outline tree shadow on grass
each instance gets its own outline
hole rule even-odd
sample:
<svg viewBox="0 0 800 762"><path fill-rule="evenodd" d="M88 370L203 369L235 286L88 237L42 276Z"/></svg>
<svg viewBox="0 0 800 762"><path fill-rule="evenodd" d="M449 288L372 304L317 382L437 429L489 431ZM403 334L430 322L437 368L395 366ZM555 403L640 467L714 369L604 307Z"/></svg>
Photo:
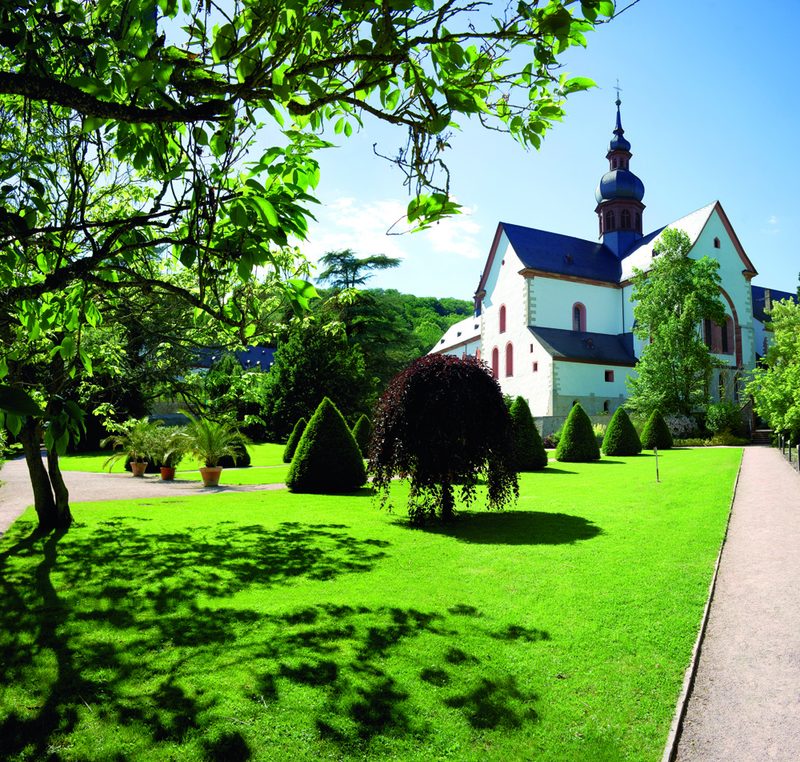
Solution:
<svg viewBox="0 0 800 762"><path fill-rule="evenodd" d="M182 666L163 656L178 648L188 662L201 661L207 649L235 647L241 634L270 619L250 609L214 607L213 599L226 599L247 588L265 589L294 583L300 579L326 581L341 575L369 571L386 553L387 541L352 537L347 526L285 522L276 527L225 525L174 532L145 532L134 522L120 518L106 521L91 529L75 528L65 537L63 532L43 537L34 534L19 540L0 555L0 683L6 686L26 686L28 701L0 712L0 759L23 753L32 759L46 759L54 739L66 737L79 726L84 710L113 725L135 727L155 744L181 742L200 727L200 717L215 709L215 692L191 691L172 671ZM227 749L239 760L250 754L240 739L229 734L205 750L212 758Z"/></svg>
<svg viewBox="0 0 800 762"><path fill-rule="evenodd" d="M420 531L447 536L462 542L472 543L513 545L568 544L591 539L601 534L602 530L592 522L582 517L566 514L529 511L510 511L488 512L465 512L458 514L453 522L446 524L433 524L422 529L398 520L397 525L415 531Z"/></svg>

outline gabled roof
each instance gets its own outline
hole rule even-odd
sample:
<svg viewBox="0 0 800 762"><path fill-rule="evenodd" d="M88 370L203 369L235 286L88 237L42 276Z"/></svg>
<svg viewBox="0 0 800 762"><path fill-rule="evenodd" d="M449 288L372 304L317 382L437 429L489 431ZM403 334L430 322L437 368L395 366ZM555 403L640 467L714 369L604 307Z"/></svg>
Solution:
<svg viewBox="0 0 800 762"><path fill-rule="evenodd" d="M437 344L430 350L429 354L439 352L474 341L479 341L481 337L480 324L480 317L470 316L450 326Z"/></svg>
<svg viewBox="0 0 800 762"><path fill-rule="evenodd" d="M579 332L563 329L536 327L529 327L530 331L548 353L555 358L600 364L608 364L634 366L637 362L633 352L633 334L627 333L617 335L588 332Z"/></svg>
<svg viewBox="0 0 800 762"><path fill-rule="evenodd" d="M502 222L500 224L514 250L526 268L575 277L614 283L619 282L620 272L620 263L609 248L603 244L574 237Z"/></svg>
<svg viewBox="0 0 800 762"><path fill-rule="evenodd" d="M692 244L696 242L711 217L712 213L717 212L742 262L744 270L752 276L756 275L756 270L744 251L719 201L715 201L649 234L636 242L632 248L628 251L622 261L621 281L626 281L632 279L634 267L641 270L648 270L652 263L654 246L660 241L662 232L667 228L680 229L686 232Z"/></svg>
<svg viewBox="0 0 800 762"><path fill-rule="evenodd" d="M761 286L751 285L752 294L753 314L756 319L762 322L768 322L769 318L765 311L766 293L769 290L771 303L787 299L791 299L798 303L798 294L766 288Z"/></svg>

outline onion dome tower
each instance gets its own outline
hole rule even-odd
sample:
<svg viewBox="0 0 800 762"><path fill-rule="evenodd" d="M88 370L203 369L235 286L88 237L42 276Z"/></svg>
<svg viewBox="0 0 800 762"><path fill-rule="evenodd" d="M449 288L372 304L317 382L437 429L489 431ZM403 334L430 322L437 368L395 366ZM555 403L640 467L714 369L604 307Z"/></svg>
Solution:
<svg viewBox="0 0 800 762"><path fill-rule="evenodd" d="M617 109L616 124L606 157L609 162L609 171L603 175L595 192L597 203L596 212L599 219L599 231L604 244L619 258L623 257L637 239L642 238L642 213L645 207L642 201L645 190L642 181L629 170L630 152L631 144L625 137L621 122L620 109L621 102L618 96L615 102Z"/></svg>

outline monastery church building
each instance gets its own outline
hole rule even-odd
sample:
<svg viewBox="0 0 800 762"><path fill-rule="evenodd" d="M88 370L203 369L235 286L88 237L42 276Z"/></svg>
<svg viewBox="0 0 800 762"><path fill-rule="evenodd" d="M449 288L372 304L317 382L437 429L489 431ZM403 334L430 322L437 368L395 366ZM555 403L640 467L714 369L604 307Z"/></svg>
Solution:
<svg viewBox="0 0 800 762"><path fill-rule="evenodd" d="M609 170L602 177L596 191L599 243L523 226L499 222L475 297L475 316L454 324L430 352L476 356L488 363L506 395L525 397L544 435L560 426L573 404L578 400L590 415L610 414L628 397L627 381L644 346L633 334L632 278L635 268L647 271L652 264L654 247L665 227L685 230L693 244L689 256L697 258L707 255L720 261L721 296L728 317L722 327L708 322L702 328L706 343L724 365L711 380L714 397L738 400L740 379L755 366L757 356L765 352L764 308L769 309L771 300L792 297L787 293L750 285L756 272L718 200L650 233L643 234L644 184L630 169L631 145L625 137L617 99L616 125L607 155Z"/></svg>

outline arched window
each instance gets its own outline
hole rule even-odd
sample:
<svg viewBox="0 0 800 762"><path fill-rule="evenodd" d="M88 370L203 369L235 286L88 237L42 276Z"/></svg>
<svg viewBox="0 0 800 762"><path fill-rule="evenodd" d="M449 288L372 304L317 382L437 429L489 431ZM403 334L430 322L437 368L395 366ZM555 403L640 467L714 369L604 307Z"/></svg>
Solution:
<svg viewBox="0 0 800 762"><path fill-rule="evenodd" d="M479 347L478 349L477 347L475 356L477 360L480 360L481 358L481 351Z"/></svg>
<svg viewBox="0 0 800 762"><path fill-rule="evenodd" d="M510 342L506 345L505 356L505 374L507 378L513 376L513 346Z"/></svg>
<svg viewBox="0 0 800 762"><path fill-rule="evenodd" d="M624 209L621 213L621 225L622 229L626 229L626 230L631 228L631 215L629 209Z"/></svg>
<svg viewBox="0 0 800 762"><path fill-rule="evenodd" d="M584 332L586 331L586 307L581 303L574 303L572 311L572 317L573 331Z"/></svg>
<svg viewBox="0 0 800 762"><path fill-rule="evenodd" d="M499 311L499 332L503 334L506 330L506 309L505 305L501 305Z"/></svg>
<svg viewBox="0 0 800 762"><path fill-rule="evenodd" d="M719 238L715 237L713 242L714 248L719 249L721 248L721 242Z"/></svg>
<svg viewBox="0 0 800 762"><path fill-rule="evenodd" d="M723 354L734 354L734 326L732 318L730 316L726 316L725 324L722 328L721 341L721 350Z"/></svg>
<svg viewBox="0 0 800 762"><path fill-rule="evenodd" d="M605 215L605 231L613 231L615 228L615 216L613 210L608 210Z"/></svg>
<svg viewBox="0 0 800 762"><path fill-rule="evenodd" d="M499 378L499 351L497 347L492 349L492 360L491 365L492 375L495 379Z"/></svg>
<svg viewBox="0 0 800 762"><path fill-rule="evenodd" d="M605 400L603 404L603 411L607 414L610 410L610 402L609 400Z"/></svg>

